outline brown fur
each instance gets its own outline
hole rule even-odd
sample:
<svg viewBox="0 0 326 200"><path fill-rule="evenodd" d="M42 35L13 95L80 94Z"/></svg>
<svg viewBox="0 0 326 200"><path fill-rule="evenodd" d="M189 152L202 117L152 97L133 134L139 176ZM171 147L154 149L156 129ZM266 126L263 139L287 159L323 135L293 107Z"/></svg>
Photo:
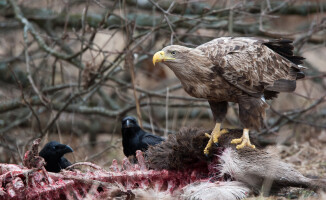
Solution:
<svg viewBox="0 0 326 200"><path fill-rule="evenodd" d="M203 154L203 150L207 144L209 139L203 133L210 133L212 130L207 130L195 128L187 128L185 127L180 129L178 133L169 135L166 141L160 144L155 146L151 146L146 152L147 162L149 167L153 169L181 170L191 167L193 167L194 163L208 162L210 159ZM222 146L222 148L231 147L235 149L236 145L230 144L231 140L242 136L242 129L229 129L230 132L221 136L219 139L218 146L213 146L213 152L218 152ZM255 141L253 137L251 140Z"/></svg>
<svg viewBox="0 0 326 200"><path fill-rule="evenodd" d="M242 130L235 130L229 129L229 133L223 135L219 138L218 145L213 147L213 156L216 155L220 157L220 169L221 175L231 176L235 180L246 184L256 191L260 191L263 185L274 190L277 190L283 187L301 187L310 188L316 190L321 188L326 190L326 180L315 180L305 177L298 171L275 156L259 148L253 149L246 147L237 151L234 145L229 143L233 139L242 136ZM208 138L204 136L205 130L193 128L182 128L176 135L170 135L166 141L156 146L150 147L146 153L148 166L153 169L182 170L191 168L195 168L199 166L206 167L212 158L207 158L202 152L202 150L208 142ZM258 144L251 138L253 144Z"/></svg>
<svg viewBox="0 0 326 200"><path fill-rule="evenodd" d="M202 152L202 149L204 149L209 139L204 135L205 131L194 128L181 128L177 134L173 134L169 135L166 141L159 145L151 146L146 152L147 161L149 168L156 169L181 170L193 165L195 163L206 162L206 158Z"/></svg>

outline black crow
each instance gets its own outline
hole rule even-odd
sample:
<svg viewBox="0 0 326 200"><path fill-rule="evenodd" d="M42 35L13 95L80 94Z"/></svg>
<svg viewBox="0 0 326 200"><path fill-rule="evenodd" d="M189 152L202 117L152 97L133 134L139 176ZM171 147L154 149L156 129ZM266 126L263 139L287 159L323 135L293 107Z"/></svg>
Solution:
<svg viewBox="0 0 326 200"><path fill-rule="evenodd" d="M124 154L128 157L132 155L135 156L137 150L145 151L147 150L149 145L153 146L154 145L158 144L164 141L164 139L160 137L147 132L146 132L140 128L135 118L133 117L127 116L129 117L125 117L122 121L122 129L121 127L122 134L122 138L123 150Z"/></svg>
<svg viewBox="0 0 326 200"><path fill-rule="evenodd" d="M47 143L39 153L39 156L43 157L46 163L45 168L47 171L52 172L60 172L61 169L65 169L67 167L71 165L71 164L67 159L62 156L65 154L71 152L73 152L73 150L70 146L62 144L59 143L55 141L50 141L52 142Z"/></svg>

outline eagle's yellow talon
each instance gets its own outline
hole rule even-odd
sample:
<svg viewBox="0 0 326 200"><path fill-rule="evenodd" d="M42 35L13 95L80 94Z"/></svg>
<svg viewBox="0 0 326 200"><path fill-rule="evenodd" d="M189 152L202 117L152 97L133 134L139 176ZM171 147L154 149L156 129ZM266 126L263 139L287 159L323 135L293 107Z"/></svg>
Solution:
<svg viewBox="0 0 326 200"><path fill-rule="evenodd" d="M209 138L211 138L211 135L207 133L205 133L205 136Z"/></svg>
<svg viewBox="0 0 326 200"><path fill-rule="evenodd" d="M242 136L241 138L235 139L234 138L231 142L231 144L238 144L242 142Z"/></svg>
<svg viewBox="0 0 326 200"><path fill-rule="evenodd" d="M250 144L250 142L242 142L241 144L236 146L236 149L241 149L245 147L246 146L250 147L254 149L255 149L255 145Z"/></svg>
<svg viewBox="0 0 326 200"><path fill-rule="evenodd" d="M209 138L210 138L210 139L204 150L204 154L207 155L209 154L209 151L214 143L218 143L218 138L223 134L228 133L228 130L224 129L221 130L220 128L221 124L220 123L216 123L215 127L212 132L210 136L208 133L205 133L205 136Z"/></svg>
<svg viewBox="0 0 326 200"><path fill-rule="evenodd" d="M227 129L223 129L220 131L220 135L227 133L228 133L228 130Z"/></svg>
<svg viewBox="0 0 326 200"><path fill-rule="evenodd" d="M249 130L248 129L244 129L243 134L241 138L238 138L238 139L234 139L231 141L231 144L239 144L239 145L236 146L236 149L241 149L244 148L245 146L247 146L252 148L255 149L255 145L252 145L249 138ZM240 142L241 144L239 144Z"/></svg>
<svg viewBox="0 0 326 200"><path fill-rule="evenodd" d="M228 133L228 130L225 129L219 130L214 129L212 133L213 138L213 142L216 143L218 143L218 138L223 134Z"/></svg>
<svg viewBox="0 0 326 200"><path fill-rule="evenodd" d="M219 132L212 132L213 143L218 143L218 139L220 135L219 136Z"/></svg>
<svg viewBox="0 0 326 200"><path fill-rule="evenodd" d="M209 150L212 146L213 142L212 143L212 138L213 137L209 136L210 138L210 139L207 144L204 150L204 154L207 155L209 154ZM206 134L208 135L210 134Z"/></svg>
<svg viewBox="0 0 326 200"><path fill-rule="evenodd" d="M245 143L243 141L241 144L236 146L236 149L242 149L245 145Z"/></svg>

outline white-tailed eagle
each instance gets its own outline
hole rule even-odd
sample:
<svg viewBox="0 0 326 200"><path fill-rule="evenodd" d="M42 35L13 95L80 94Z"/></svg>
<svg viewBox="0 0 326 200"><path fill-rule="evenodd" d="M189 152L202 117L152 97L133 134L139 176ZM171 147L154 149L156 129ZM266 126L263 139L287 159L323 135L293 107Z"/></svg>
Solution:
<svg viewBox="0 0 326 200"><path fill-rule="evenodd" d="M275 40L241 37L221 37L201 45L195 48L190 48L182 46L176 45L167 46L153 56L153 63L162 62L172 70L181 82L183 87L188 94L194 97L207 99L209 103L217 124L211 134L211 138L204 151L207 155L210 147L213 143L217 143L220 135L227 131L221 129L221 124L227 112L228 102L236 102L239 106L239 117L244 127L243 136L238 139L234 139L231 143L239 144L237 149L247 146L254 148L256 147L250 143L249 136L249 129L254 129L259 130L262 126L266 108L269 108L264 99L271 99L277 96L278 92L291 92L295 90L296 86L296 80L304 77L303 68L301 65L304 58L293 54L293 48L292 41L284 39L273 39Z"/></svg>

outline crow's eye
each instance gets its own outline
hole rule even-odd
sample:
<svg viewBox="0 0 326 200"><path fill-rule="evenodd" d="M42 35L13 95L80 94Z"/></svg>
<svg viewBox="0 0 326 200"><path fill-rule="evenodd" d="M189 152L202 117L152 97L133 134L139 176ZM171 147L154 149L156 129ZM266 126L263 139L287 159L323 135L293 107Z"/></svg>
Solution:
<svg viewBox="0 0 326 200"><path fill-rule="evenodd" d="M176 51L171 51L171 55L176 55Z"/></svg>
<svg viewBox="0 0 326 200"><path fill-rule="evenodd" d="M57 147L55 146L52 147L55 151Z"/></svg>

